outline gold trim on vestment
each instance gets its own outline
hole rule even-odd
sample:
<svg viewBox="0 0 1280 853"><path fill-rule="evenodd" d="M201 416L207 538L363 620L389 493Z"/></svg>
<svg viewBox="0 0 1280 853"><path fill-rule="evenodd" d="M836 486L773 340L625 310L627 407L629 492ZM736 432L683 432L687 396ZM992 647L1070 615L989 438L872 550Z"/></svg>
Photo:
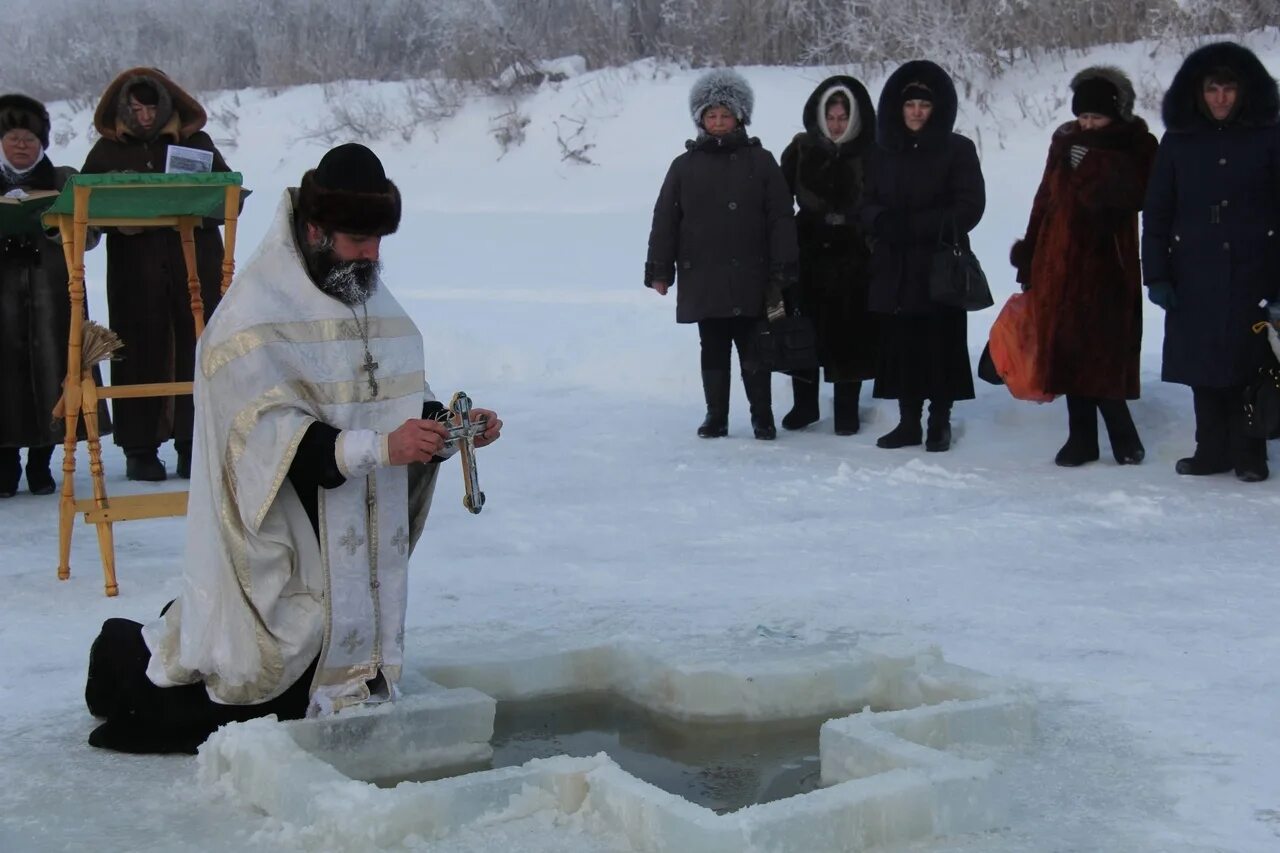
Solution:
<svg viewBox="0 0 1280 853"><path fill-rule="evenodd" d="M317 687L323 683L323 663L326 659L332 636L332 584L329 558L326 499L326 489L319 489L317 498L318 535L325 594L323 595L324 617L322 644L308 694L309 698L314 696Z"/></svg>
<svg viewBox="0 0 1280 853"><path fill-rule="evenodd" d="M301 380L291 380L280 384L260 395L234 417L228 435L223 464L235 471L246 449L249 435L267 410L301 403L300 409L313 420L322 420L320 407L328 405L345 405L370 402L383 403L411 395L423 395L425 371L418 370L380 380L380 393L376 400L370 395L367 381L354 379L328 383L314 383ZM256 508L254 516L254 529L259 529L287 474L289 465L282 463L261 506Z"/></svg>
<svg viewBox="0 0 1280 853"><path fill-rule="evenodd" d="M207 379L232 362L249 354L261 347L275 343L306 344L342 341L363 341L358 325L354 319L332 319L260 324L236 333L223 342L201 353L201 370ZM368 322L368 340L415 336L419 334L414 322L407 316L371 317Z"/></svg>

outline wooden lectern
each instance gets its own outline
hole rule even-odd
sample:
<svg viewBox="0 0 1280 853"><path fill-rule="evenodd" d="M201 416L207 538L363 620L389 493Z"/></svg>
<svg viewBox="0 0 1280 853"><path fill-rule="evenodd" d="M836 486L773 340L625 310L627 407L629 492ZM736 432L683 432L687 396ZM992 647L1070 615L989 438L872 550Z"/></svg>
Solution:
<svg viewBox="0 0 1280 853"><path fill-rule="evenodd" d="M225 226L221 289L225 294L233 278L237 218L241 202L241 173L226 172L195 174L150 174L116 173L72 176L43 218L45 226L58 227L69 273L70 328L64 397L66 429L60 506L58 579L64 580L70 577L70 547L76 513L84 512L84 522L96 525L107 597L118 595L112 524L119 521L185 515L188 492L178 491L109 498L104 482L97 412L98 400L167 396L192 393L192 382L180 382L98 387L90 370L82 367L84 311L84 257L88 227L175 227L181 236L196 337L204 331L205 319L196 263L194 232L203 219L220 220ZM93 487L93 499L76 500L74 479L78 420L84 417Z"/></svg>

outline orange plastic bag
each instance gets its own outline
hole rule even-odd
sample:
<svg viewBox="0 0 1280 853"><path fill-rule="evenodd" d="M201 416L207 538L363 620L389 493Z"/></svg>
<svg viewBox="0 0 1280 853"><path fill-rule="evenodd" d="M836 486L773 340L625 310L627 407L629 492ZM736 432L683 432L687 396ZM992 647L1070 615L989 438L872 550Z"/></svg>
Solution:
<svg viewBox="0 0 1280 853"><path fill-rule="evenodd" d="M1023 293L1013 293L1004 305L991 329L989 339L989 351L996 370L1013 396L1019 399L1043 403L1052 401L1055 397L1038 387L1037 374L1038 345L1031 303Z"/></svg>

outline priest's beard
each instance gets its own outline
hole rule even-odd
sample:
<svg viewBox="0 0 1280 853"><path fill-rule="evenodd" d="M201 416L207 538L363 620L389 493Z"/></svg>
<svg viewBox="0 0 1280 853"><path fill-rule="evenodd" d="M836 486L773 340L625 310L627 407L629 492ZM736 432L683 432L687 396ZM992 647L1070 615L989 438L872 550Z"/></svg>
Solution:
<svg viewBox="0 0 1280 853"><path fill-rule="evenodd" d="M313 280L322 292L349 305L357 305L366 302L376 290L380 280L381 266L380 261L366 260L341 261L334 253L331 240L325 236L318 245L309 246L306 255L308 270Z"/></svg>

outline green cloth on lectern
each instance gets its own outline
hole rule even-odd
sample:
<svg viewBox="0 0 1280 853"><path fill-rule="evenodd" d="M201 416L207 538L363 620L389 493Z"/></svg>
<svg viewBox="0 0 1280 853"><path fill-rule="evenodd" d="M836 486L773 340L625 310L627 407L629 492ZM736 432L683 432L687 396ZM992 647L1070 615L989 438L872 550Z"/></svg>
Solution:
<svg viewBox="0 0 1280 853"><path fill-rule="evenodd" d="M176 216L196 216L220 221L224 219L225 190L227 186L242 186L242 174L237 172L174 174L132 173L80 174L70 177L58 198L46 213L46 218L56 215L72 215L74 211L74 187L92 187L89 199L89 219L145 219Z"/></svg>

